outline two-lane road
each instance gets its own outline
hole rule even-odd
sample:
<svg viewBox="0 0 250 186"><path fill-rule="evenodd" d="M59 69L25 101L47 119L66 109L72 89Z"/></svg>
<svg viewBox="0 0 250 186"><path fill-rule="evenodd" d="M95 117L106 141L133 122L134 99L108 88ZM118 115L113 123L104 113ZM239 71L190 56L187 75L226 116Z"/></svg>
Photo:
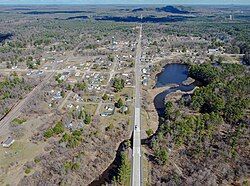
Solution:
<svg viewBox="0 0 250 186"><path fill-rule="evenodd" d="M134 122L133 141L133 159L132 178L132 186L138 186L142 185L142 176L141 167L142 169L141 160L141 137L140 133L141 111L141 91L141 71L140 67L141 55L141 46L142 28L142 24L140 27L139 36L136 53L135 66L135 103Z"/></svg>

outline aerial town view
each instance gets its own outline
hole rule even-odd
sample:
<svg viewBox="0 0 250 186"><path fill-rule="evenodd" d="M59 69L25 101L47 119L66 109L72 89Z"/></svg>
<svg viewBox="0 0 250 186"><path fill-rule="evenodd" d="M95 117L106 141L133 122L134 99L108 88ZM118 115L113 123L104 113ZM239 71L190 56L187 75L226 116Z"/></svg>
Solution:
<svg viewBox="0 0 250 186"><path fill-rule="evenodd" d="M103 185L130 186L250 186L250 25L250 1L246 0L167 0L47 0L0 0L0 181L0 186L99 186Z"/></svg>

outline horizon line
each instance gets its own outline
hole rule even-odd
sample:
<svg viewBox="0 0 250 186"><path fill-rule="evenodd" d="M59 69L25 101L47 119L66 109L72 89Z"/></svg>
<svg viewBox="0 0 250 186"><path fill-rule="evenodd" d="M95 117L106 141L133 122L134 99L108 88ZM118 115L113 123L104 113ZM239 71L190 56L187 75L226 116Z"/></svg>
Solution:
<svg viewBox="0 0 250 186"><path fill-rule="evenodd" d="M225 4L220 3L216 4L217 3L212 4L208 3L179 3L175 4L159 3L146 3L148 4L142 3L119 3L115 4L107 3L95 3L91 4L85 3L52 3L19 3L1 3L0 1L0 5L21 5L25 6L30 5L63 5L96 5L220 5L229 6L240 5L244 5L249 6L250 4L244 3L223 3Z"/></svg>

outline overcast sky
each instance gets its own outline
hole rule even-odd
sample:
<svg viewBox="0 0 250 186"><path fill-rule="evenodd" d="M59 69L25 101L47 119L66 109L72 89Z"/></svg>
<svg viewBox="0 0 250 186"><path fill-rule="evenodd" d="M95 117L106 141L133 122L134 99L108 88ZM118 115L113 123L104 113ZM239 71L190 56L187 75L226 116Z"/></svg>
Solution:
<svg viewBox="0 0 250 186"><path fill-rule="evenodd" d="M0 4L250 4L250 0L0 0Z"/></svg>

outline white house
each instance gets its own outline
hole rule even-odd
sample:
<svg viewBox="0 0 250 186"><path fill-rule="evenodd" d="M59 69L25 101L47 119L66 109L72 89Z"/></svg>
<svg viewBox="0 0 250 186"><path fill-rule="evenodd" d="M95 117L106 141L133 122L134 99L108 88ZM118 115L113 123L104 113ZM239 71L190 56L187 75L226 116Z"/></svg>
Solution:
<svg viewBox="0 0 250 186"><path fill-rule="evenodd" d="M11 146L14 142L15 141L12 137L8 137L6 141L2 144L2 146L7 148Z"/></svg>

